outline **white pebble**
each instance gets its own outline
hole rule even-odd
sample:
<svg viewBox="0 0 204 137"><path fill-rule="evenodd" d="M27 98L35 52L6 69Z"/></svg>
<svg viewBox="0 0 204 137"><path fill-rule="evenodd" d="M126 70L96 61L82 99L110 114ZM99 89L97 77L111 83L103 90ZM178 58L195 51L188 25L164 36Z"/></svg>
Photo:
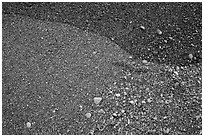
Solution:
<svg viewBox="0 0 204 137"><path fill-rule="evenodd" d="M111 114L114 116L117 116L117 114L115 113Z"/></svg>
<svg viewBox="0 0 204 137"><path fill-rule="evenodd" d="M28 123L26 124L29 129L31 127L31 123L30 122L26 122Z"/></svg>
<svg viewBox="0 0 204 137"><path fill-rule="evenodd" d="M189 58L192 59L193 57L193 55L191 54L189 54Z"/></svg>
<svg viewBox="0 0 204 137"><path fill-rule="evenodd" d="M106 112L102 109L101 109L97 112L101 113L105 113Z"/></svg>
<svg viewBox="0 0 204 137"><path fill-rule="evenodd" d="M119 97L121 95L118 93L114 95L117 97Z"/></svg>
<svg viewBox="0 0 204 137"><path fill-rule="evenodd" d="M169 133L170 131L170 129L168 128L162 130L166 133Z"/></svg>
<svg viewBox="0 0 204 137"><path fill-rule="evenodd" d="M174 71L174 74L178 75L180 74L176 71Z"/></svg>
<svg viewBox="0 0 204 137"><path fill-rule="evenodd" d="M134 104L136 103L132 100L128 102L132 103L130 104Z"/></svg>
<svg viewBox="0 0 204 137"><path fill-rule="evenodd" d="M152 98L148 98L148 100L147 100L149 103L152 102Z"/></svg>
<svg viewBox="0 0 204 137"><path fill-rule="evenodd" d="M92 117L91 116L91 113L87 113L84 115L88 118Z"/></svg>
<svg viewBox="0 0 204 137"><path fill-rule="evenodd" d="M145 30L146 28L144 26L140 26L141 29Z"/></svg>
<svg viewBox="0 0 204 137"><path fill-rule="evenodd" d="M124 113L126 111L122 109L121 112Z"/></svg>
<svg viewBox="0 0 204 137"><path fill-rule="evenodd" d="M157 34L161 35L162 33L162 31L158 29L157 30Z"/></svg>
<svg viewBox="0 0 204 137"><path fill-rule="evenodd" d="M94 102L95 104L99 104L102 100L102 97L94 97Z"/></svg>
<svg viewBox="0 0 204 137"><path fill-rule="evenodd" d="M94 50L93 55L97 54L97 51L95 51Z"/></svg>
<svg viewBox="0 0 204 137"><path fill-rule="evenodd" d="M145 60L141 61L145 64L147 63L147 60Z"/></svg>

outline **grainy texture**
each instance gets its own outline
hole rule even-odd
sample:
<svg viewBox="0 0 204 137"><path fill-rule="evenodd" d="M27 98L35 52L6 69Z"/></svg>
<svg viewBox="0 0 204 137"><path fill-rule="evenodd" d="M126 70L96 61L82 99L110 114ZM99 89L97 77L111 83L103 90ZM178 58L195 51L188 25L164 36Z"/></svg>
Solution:
<svg viewBox="0 0 204 137"><path fill-rule="evenodd" d="M15 135L26 134L58 134L76 135L87 134L100 134L104 135L117 134L122 135L126 134L143 135L174 134L191 135L202 134L202 70L201 65L202 59L201 46L202 8L201 3L3 3L2 50L2 129L3 134ZM94 104L94 97L101 97L102 99L99 104Z"/></svg>
<svg viewBox="0 0 204 137"><path fill-rule="evenodd" d="M84 30L93 32L111 39L113 42L117 43L120 47L131 55L136 59L145 59L152 62L170 65L188 66L192 64L196 65L201 63L202 53L202 4L200 3L37 3L39 4L33 3L18 3L12 4L4 3L3 10L6 13L16 13L22 15L29 16L33 18L50 21L66 23L73 25ZM188 54L192 54L195 58L190 59Z"/></svg>

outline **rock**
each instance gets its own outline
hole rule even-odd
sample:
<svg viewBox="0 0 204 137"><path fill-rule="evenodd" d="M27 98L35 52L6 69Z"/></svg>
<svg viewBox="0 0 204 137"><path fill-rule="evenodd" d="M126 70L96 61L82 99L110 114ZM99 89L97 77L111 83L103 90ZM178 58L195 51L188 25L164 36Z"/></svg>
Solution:
<svg viewBox="0 0 204 137"><path fill-rule="evenodd" d="M120 97L120 94L118 93L115 94L116 97Z"/></svg>
<svg viewBox="0 0 204 137"><path fill-rule="evenodd" d="M92 116L91 113L87 113L84 115L88 118L90 118Z"/></svg>
<svg viewBox="0 0 204 137"><path fill-rule="evenodd" d="M157 34L161 35L162 33L163 32L159 29L156 30Z"/></svg>
<svg viewBox="0 0 204 137"><path fill-rule="evenodd" d="M141 61L145 64L149 63L146 61L148 60L146 60Z"/></svg>
<svg viewBox="0 0 204 137"><path fill-rule="evenodd" d="M94 97L94 103L98 105L102 100L102 97Z"/></svg>
<svg viewBox="0 0 204 137"><path fill-rule="evenodd" d="M151 103L153 99L151 98L149 98L147 99L148 103Z"/></svg>
<svg viewBox="0 0 204 137"><path fill-rule="evenodd" d="M193 57L193 55L191 54L189 54L189 58L192 59Z"/></svg>
<svg viewBox="0 0 204 137"><path fill-rule="evenodd" d="M134 100L132 100L128 102L132 103L130 104L135 104Z"/></svg>
<svg viewBox="0 0 204 137"><path fill-rule="evenodd" d="M164 133L168 134L170 131L170 129L168 128L164 128L163 131Z"/></svg>
<svg viewBox="0 0 204 137"><path fill-rule="evenodd" d="M26 125L28 128L31 128L31 123L29 122L27 122Z"/></svg>

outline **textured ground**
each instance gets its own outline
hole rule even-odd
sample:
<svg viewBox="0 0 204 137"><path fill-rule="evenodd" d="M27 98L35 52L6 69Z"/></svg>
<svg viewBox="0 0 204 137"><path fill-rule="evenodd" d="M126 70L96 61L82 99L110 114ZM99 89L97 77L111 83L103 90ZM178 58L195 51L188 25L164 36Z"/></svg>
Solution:
<svg viewBox="0 0 204 137"><path fill-rule="evenodd" d="M140 134L201 134L202 126L202 95L201 65L182 67L174 65L172 66L150 62L144 62L140 59L132 60L131 56L114 43L105 37L86 32L66 24L41 21L25 17L14 15L5 15L3 18L3 34L2 51L3 55L2 78L2 122L3 134ZM94 97L102 97L102 101L97 105L94 102ZM90 118L87 117L87 113L91 114Z"/></svg>
<svg viewBox="0 0 204 137"><path fill-rule="evenodd" d="M105 36L118 45L135 59L143 59L160 64L183 66L197 65L202 62L202 3L196 2L156 2L133 2L124 2L122 3L118 2L106 3L108 2L100 3L89 3L85 2L77 3L72 2L70 3L54 3L3 3L3 12L7 14L17 14L34 18L40 20L70 24L85 31L93 32L101 36ZM193 58L189 58L189 54L193 55Z"/></svg>

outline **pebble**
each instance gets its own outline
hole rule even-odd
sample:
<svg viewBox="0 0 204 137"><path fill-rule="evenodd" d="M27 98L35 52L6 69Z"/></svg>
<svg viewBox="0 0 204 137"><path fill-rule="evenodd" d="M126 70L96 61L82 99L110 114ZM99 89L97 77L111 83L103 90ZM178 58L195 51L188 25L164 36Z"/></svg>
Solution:
<svg viewBox="0 0 204 137"><path fill-rule="evenodd" d="M145 100L141 100L143 101L141 103L145 104L146 103Z"/></svg>
<svg viewBox="0 0 204 137"><path fill-rule="evenodd" d="M121 112L124 113L126 111L122 109Z"/></svg>
<svg viewBox="0 0 204 137"><path fill-rule="evenodd" d="M91 113L87 113L84 115L88 118L92 117L91 116Z"/></svg>
<svg viewBox="0 0 204 137"><path fill-rule="evenodd" d="M144 26L140 26L141 29L144 30L146 29Z"/></svg>
<svg viewBox="0 0 204 137"><path fill-rule="evenodd" d="M101 113L105 113L106 112L102 109L101 109L97 112Z"/></svg>
<svg viewBox="0 0 204 137"><path fill-rule="evenodd" d="M174 74L178 75L180 74L176 71L174 71Z"/></svg>
<svg viewBox="0 0 204 137"><path fill-rule="evenodd" d="M145 60L141 61L145 64L148 63L147 60Z"/></svg>
<svg viewBox="0 0 204 137"><path fill-rule="evenodd" d="M26 122L28 123L26 124L29 129L31 127L31 123L30 122Z"/></svg>
<svg viewBox="0 0 204 137"><path fill-rule="evenodd" d="M171 100L165 100L165 103L168 104L172 102Z"/></svg>
<svg viewBox="0 0 204 137"><path fill-rule="evenodd" d="M128 102L132 103L130 104L134 104L136 103L132 100Z"/></svg>
<svg viewBox="0 0 204 137"><path fill-rule="evenodd" d="M162 31L158 29L156 30L157 34L161 35L162 33Z"/></svg>
<svg viewBox="0 0 204 137"><path fill-rule="evenodd" d="M148 103L150 103L152 102L152 98L148 98L147 102L148 100Z"/></svg>
<svg viewBox="0 0 204 137"><path fill-rule="evenodd" d="M164 132L168 134L170 131L170 129L168 128L162 130L164 131Z"/></svg>
<svg viewBox="0 0 204 137"><path fill-rule="evenodd" d="M116 117L118 115L115 113L111 114Z"/></svg>
<svg viewBox="0 0 204 137"><path fill-rule="evenodd" d="M114 95L117 97L119 97L121 95L118 93Z"/></svg>
<svg viewBox="0 0 204 137"><path fill-rule="evenodd" d="M189 54L189 58L192 59L193 57L193 55L191 54Z"/></svg>
<svg viewBox="0 0 204 137"><path fill-rule="evenodd" d="M102 100L102 97L94 97L94 102L95 104L99 104Z"/></svg>

